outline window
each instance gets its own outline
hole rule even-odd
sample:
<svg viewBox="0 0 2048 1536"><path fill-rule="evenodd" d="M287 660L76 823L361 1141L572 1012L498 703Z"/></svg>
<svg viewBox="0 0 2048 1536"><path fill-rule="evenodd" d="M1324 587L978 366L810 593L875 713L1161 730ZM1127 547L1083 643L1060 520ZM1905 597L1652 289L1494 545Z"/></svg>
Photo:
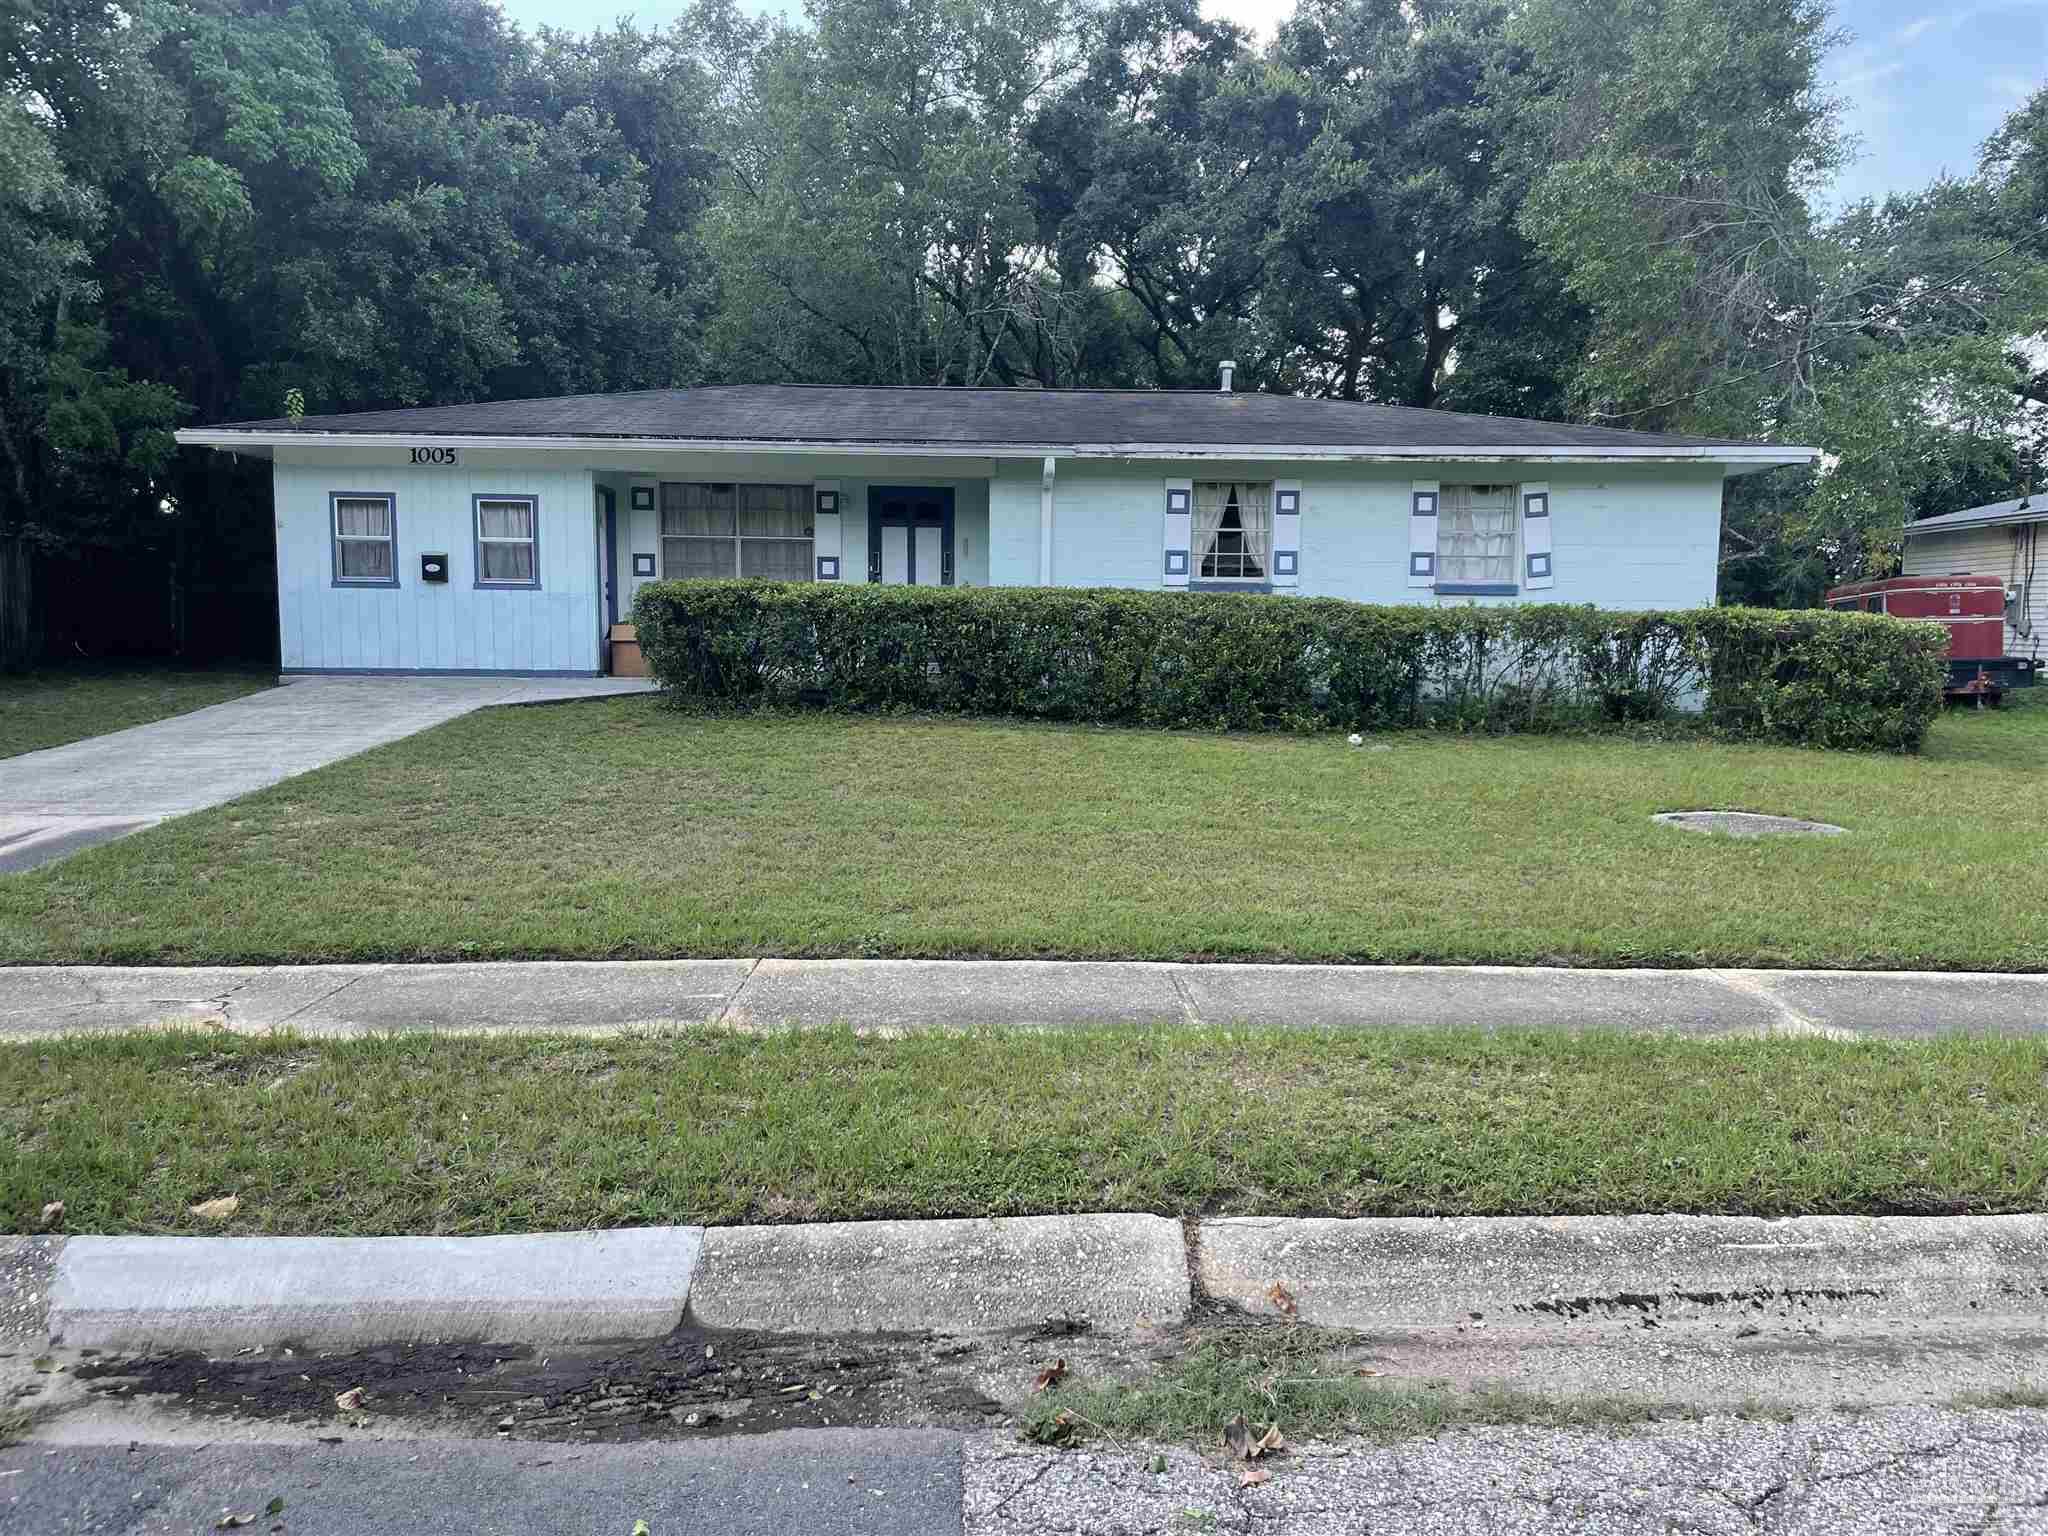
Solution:
<svg viewBox="0 0 2048 1536"><path fill-rule="evenodd" d="M1199 560L1196 574L1200 579L1258 581L1267 580L1272 523L1272 487L1270 483L1204 482L1195 485L1193 544Z"/></svg>
<svg viewBox="0 0 2048 1536"><path fill-rule="evenodd" d="M810 510L812 491L809 485L665 483L661 486L661 572L667 580L739 576L787 581L810 580L813 574L813 525Z"/></svg>
<svg viewBox="0 0 2048 1536"><path fill-rule="evenodd" d="M330 497L333 535L333 580L336 585L393 586L398 584L395 548L395 498L385 493L335 493Z"/></svg>
<svg viewBox="0 0 2048 1536"><path fill-rule="evenodd" d="M480 587L513 587L536 588L540 585L537 560L537 498L525 496L478 496L473 499L476 530L476 585Z"/></svg>
<svg viewBox="0 0 2048 1536"><path fill-rule="evenodd" d="M1503 586L1512 590L1517 582L1516 552L1517 496L1513 485L1445 485L1441 488L1438 523L1438 586Z"/></svg>

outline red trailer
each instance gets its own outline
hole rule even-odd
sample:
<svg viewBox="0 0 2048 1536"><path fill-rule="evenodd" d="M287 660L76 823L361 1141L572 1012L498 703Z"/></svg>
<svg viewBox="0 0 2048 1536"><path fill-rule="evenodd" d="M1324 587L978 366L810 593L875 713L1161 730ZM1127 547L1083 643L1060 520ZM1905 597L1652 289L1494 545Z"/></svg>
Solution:
<svg viewBox="0 0 2048 1536"><path fill-rule="evenodd" d="M1940 624L1949 631L1950 678L1948 691L1953 695L1997 699L2004 687L2033 682L2033 663L2030 658L2005 656L2006 584L2000 577L1985 575L1924 575L1858 582L1830 589L1824 598L1829 609L1880 612L1911 622Z"/></svg>

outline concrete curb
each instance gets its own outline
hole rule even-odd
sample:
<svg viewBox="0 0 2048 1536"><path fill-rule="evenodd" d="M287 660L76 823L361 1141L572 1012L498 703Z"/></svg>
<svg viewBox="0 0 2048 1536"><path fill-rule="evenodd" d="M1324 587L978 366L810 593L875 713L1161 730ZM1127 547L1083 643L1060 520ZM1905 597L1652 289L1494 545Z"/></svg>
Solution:
<svg viewBox="0 0 2048 1536"><path fill-rule="evenodd" d="M2048 1216L1762 1218L1642 1215L1564 1218L1214 1219L1203 1221L1197 1274L1208 1295L1256 1314L1366 1331L1455 1329L1481 1322L1490 1330L1594 1331L1694 1324L1756 1330L1763 1324L1872 1321L1895 1323L2003 1318L2048 1323Z"/></svg>
<svg viewBox="0 0 2048 1536"><path fill-rule="evenodd" d="M1089 1215L715 1228L707 1230L703 1261L689 1299L689 1317L705 1327L812 1333L924 1331L966 1333L1029 1329L1055 1319L1079 1320L1101 1329L1178 1325L1188 1316L1190 1297L1184 1235L1178 1222L1148 1214Z"/></svg>
<svg viewBox="0 0 2048 1536"><path fill-rule="evenodd" d="M662 1337L687 1318L704 1327L798 1333L993 1332L1034 1328L1057 1318L1112 1330L1184 1322L1191 1293L1180 1224L1149 1215L1095 1215L716 1228L679 1227L469 1238L72 1237L58 1249L47 1305L47 1332L65 1347L120 1352L184 1349L216 1351L283 1344L333 1350L419 1341L548 1344Z"/></svg>
<svg viewBox="0 0 2048 1536"><path fill-rule="evenodd" d="M702 1247L702 1228L672 1227L574 1233L458 1238L75 1237L59 1253L47 1316L51 1335L67 1347L106 1350L229 1349L289 1342L316 1349L421 1341L545 1343L659 1337L678 1325Z"/></svg>
<svg viewBox="0 0 2048 1536"><path fill-rule="evenodd" d="M1710 1038L1778 1035L1915 1039L1957 1034L2048 1035L2048 975L1987 973L1584 969L1544 967L1363 966L1030 961L796 960L740 958L715 960L206 967L0 967L0 1040L203 1025L256 1033L284 1027L316 1038L407 1031L559 1031L600 1034L711 1023L752 1029L839 1024L880 1032L975 1026L1055 1027L1176 1022L1284 1028L1606 1028Z"/></svg>

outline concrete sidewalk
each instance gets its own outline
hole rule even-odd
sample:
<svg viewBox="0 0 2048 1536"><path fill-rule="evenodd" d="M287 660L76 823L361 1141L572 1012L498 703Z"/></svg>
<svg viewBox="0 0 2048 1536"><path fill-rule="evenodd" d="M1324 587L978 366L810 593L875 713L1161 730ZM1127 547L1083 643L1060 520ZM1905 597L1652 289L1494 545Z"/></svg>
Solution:
<svg viewBox="0 0 2048 1536"><path fill-rule="evenodd" d="M279 967L29 967L0 969L0 1040L208 1024L252 1033L284 1026L317 1037L413 1030L602 1032L709 1023L748 1028L842 1024L877 1031L974 1026L1060 1026L1178 1022L1294 1028L1452 1026L1488 1028L1609 1028L1710 1038L1772 1035L1924 1039L1946 1034L2048 1035L2048 976L1969 973L1209 964L1024 961L734 959L694 961L332 965Z"/></svg>

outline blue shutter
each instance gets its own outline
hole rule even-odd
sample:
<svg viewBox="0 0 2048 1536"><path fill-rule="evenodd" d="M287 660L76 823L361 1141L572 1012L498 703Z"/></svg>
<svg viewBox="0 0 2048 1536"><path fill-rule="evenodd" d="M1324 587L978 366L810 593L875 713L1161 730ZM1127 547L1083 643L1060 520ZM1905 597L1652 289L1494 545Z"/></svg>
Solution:
<svg viewBox="0 0 2048 1536"><path fill-rule="evenodd" d="M1437 537L1440 484L1436 481L1414 481L1411 490L1409 529L1409 557L1407 583L1410 588L1434 588L1437 575Z"/></svg>

